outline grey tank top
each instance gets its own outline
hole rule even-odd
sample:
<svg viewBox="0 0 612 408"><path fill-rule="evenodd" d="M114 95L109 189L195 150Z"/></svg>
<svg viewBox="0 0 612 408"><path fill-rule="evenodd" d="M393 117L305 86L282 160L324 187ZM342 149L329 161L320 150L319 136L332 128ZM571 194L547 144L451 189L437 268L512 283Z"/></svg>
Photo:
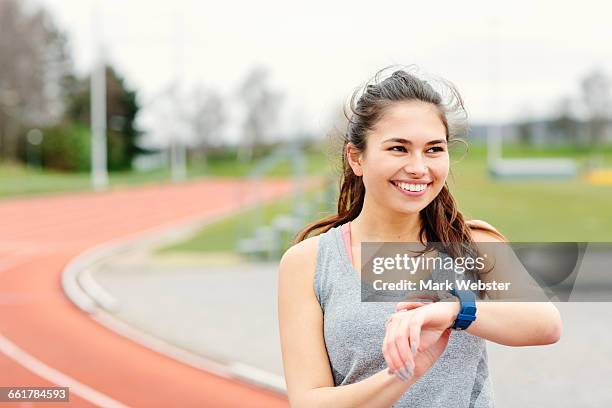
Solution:
<svg viewBox="0 0 612 408"><path fill-rule="evenodd" d="M388 367L381 351L385 332L386 318L394 312L395 302L362 302L360 279L358 273L350 262L344 244L340 227L335 227L320 235L314 279L314 291L324 314L324 339L336 387L361 381ZM446 350L425 374L405 392L392 407L468 407L472 408L494 407L492 387L489 375L486 340L462 331L452 331ZM434 271L432 279L436 281L449 277L448 272Z"/></svg>

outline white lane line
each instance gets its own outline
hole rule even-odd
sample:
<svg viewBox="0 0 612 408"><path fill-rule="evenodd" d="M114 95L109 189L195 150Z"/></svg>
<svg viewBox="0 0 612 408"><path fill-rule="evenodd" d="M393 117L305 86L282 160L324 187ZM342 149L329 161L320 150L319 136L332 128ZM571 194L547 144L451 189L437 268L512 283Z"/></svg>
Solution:
<svg viewBox="0 0 612 408"><path fill-rule="evenodd" d="M91 269L85 269L77 276L78 282L83 290L103 308L113 313L117 312L119 309L119 304L115 297L113 296L94 279L91 274Z"/></svg>
<svg viewBox="0 0 612 408"><path fill-rule="evenodd" d="M0 351L19 364L39 376L50 382L62 387L68 387L70 392L98 406L109 408L128 408L127 406L89 387L45 364L23 350L6 338L0 334Z"/></svg>

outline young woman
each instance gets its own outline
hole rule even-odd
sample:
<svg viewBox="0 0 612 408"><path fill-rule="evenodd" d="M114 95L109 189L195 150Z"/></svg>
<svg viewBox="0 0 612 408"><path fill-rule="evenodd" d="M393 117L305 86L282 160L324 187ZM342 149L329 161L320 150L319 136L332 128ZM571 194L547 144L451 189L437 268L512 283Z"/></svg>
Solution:
<svg viewBox="0 0 612 408"><path fill-rule="evenodd" d="M446 99L426 81L404 70L397 70L384 80L378 76L351 99L352 112L345 137L342 156L343 170L337 214L309 225L298 236L295 244L282 257L279 270L279 323L285 375L290 403L297 407L492 407L493 399L488 370L485 340L512 346L552 344L560 339L561 321L557 309L550 303L477 302L477 317L466 330L454 331L462 305L460 299L432 302L362 302L360 296L361 242L431 242L454 243L505 242L505 238L490 225L482 221L466 221L457 208L446 183L449 172L449 143L460 132L465 119L462 99L451 84L440 82L449 92ZM321 234L307 238L313 231Z"/></svg>

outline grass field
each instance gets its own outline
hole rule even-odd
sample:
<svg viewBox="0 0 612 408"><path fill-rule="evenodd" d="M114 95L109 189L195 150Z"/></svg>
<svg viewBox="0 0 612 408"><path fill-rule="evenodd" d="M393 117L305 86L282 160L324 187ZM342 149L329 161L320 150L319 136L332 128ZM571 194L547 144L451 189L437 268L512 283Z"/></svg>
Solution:
<svg viewBox="0 0 612 408"><path fill-rule="evenodd" d="M0 199L29 195L90 190L91 184L89 173L65 173L45 170L27 169L23 166L9 165L0 163ZM254 163L238 163L235 157L212 157L206 167L196 163L188 167L187 179L196 179L204 177L241 177L247 175L253 169ZM146 184L146 183L167 182L171 181L171 174L168 168L144 172L115 172L109 174L109 183L111 188L115 187ZM307 156L307 170L309 174L320 174L325 171L326 158L318 152L309 152ZM284 176L291 175L292 169L289 161L283 161L274 166L267 174L271 176Z"/></svg>
<svg viewBox="0 0 612 408"><path fill-rule="evenodd" d="M292 196L258 207L249 209L233 216L221 220L204 228L188 240L159 249L158 253L162 254L176 252L231 252L235 250L237 242L240 238L248 237L252 235L257 227L253 221L256 217L260 216L263 224L268 225L279 215L290 213L294 202ZM314 191L306 193L306 199L312 203L316 202L315 208L310 211L322 215L328 213L320 201L321 191ZM294 237L286 233L282 240L284 248L288 248ZM258 216L257 211L261 211Z"/></svg>
<svg viewBox="0 0 612 408"><path fill-rule="evenodd" d="M487 175L483 149L473 149L463 161L454 166L452 179L448 182L463 212L469 218L483 219L494 225L512 241L612 241L612 186L589 184L581 177L571 180L494 181ZM584 164L588 159L586 152L568 152L561 149L557 152L549 150L529 151L533 157L571 157ZM612 151L608 150L601 152L601 161L612 167ZM525 148L509 152L508 157L525 157Z"/></svg>

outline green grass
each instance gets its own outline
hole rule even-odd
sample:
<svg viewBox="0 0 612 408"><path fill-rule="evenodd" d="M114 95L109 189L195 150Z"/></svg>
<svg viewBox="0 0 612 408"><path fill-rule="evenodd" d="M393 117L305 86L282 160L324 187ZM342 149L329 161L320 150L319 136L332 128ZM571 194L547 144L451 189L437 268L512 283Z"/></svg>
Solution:
<svg viewBox="0 0 612 408"><path fill-rule="evenodd" d="M189 239L176 244L164 247L158 250L159 254L178 252L233 252L240 238L252 236L257 226L255 220L260 219L263 225L269 225L278 215L289 213L293 206L293 197L287 197L273 202L257 206L241 212L233 216L227 217L205 227ZM321 191L313 191L305 193L306 200L320 202ZM293 236L285 234L282 245L285 250L292 244ZM308 217L313 220L318 217L324 215L326 209L322 203L316 208L317 216Z"/></svg>
<svg viewBox="0 0 612 408"><path fill-rule="evenodd" d="M6 198L38 194L70 192L88 190L92 188L89 173L67 173L27 169L21 166L0 165L0 198ZM127 185L135 185L156 181L169 180L170 174L167 170L147 172L133 172L113 173L109 174L109 182L112 187Z"/></svg>
<svg viewBox="0 0 612 408"><path fill-rule="evenodd" d="M601 164L612 168L612 145L579 147L569 146L535 146L516 144L518 145L504 145L503 150L503 157L507 158L524 157L549 158L570 158L576 160L581 164L585 164L589 160L601 160ZM475 148L484 153L483 145Z"/></svg>
<svg viewBox="0 0 612 408"><path fill-rule="evenodd" d="M22 166L4 164L0 163L0 199L28 195L82 191L91 189L91 183L89 173L66 173L47 170L29 169ZM196 179L206 177L243 177L251 172L257 161L249 163L239 163L234 156L211 158L206 166L199 163L194 163L188 167L187 179ZM144 172L133 171L125 172L114 172L109 174L109 183L111 187L135 185L158 182L170 182L171 174L168 168ZM325 158L317 152L310 152L306 154L307 166L307 173L312 174L323 174L325 170ZM293 171L289 158L274 166L266 175L272 176L291 176Z"/></svg>
<svg viewBox="0 0 612 408"><path fill-rule="evenodd" d="M580 164L584 164L591 160L601 160L604 166L612 167L612 145L583 147L577 147L564 145L556 146L537 146L516 144L504 145L502 154L504 158L567 158L575 160ZM478 144L474 145L470 144L465 158L468 162L476 164L486 160L486 149L485 145ZM451 146L451 155L458 159L467 151L463 144L457 143Z"/></svg>
<svg viewBox="0 0 612 408"><path fill-rule="evenodd" d="M486 172L486 165L484 159L484 150L476 148L462 161L456 164L453 169L453 177L449 179L449 184L460 208L468 218L482 219L494 225L512 241L612 241L612 186L592 185L579 178L572 180L542 181L498 181L490 179ZM574 152L574 158L580 161L586 160L586 155ZM559 157L549 152L540 152L542 157ZM612 155L608 149L604 160L609 161Z"/></svg>

